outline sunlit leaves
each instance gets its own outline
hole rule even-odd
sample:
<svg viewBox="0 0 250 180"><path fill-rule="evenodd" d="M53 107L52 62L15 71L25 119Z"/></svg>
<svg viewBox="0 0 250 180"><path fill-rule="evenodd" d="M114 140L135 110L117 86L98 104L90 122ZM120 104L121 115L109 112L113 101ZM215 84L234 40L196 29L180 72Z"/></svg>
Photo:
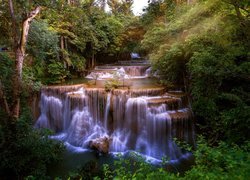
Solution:
<svg viewBox="0 0 250 180"><path fill-rule="evenodd" d="M244 130L241 124L248 123L249 115L246 110L249 108L249 99L247 95L250 89L245 85L249 83L249 52L248 54L249 44L247 34L246 22L242 22L237 16L232 4L221 1L206 0L198 2L192 6L182 5L174 5L171 10L172 14L171 18L164 22L159 23L157 16L154 17L153 28L147 30L142 43L142 47L148 52L153 63L153 68L162 78L165 83L169 86L181 82L188 82L189 87L188 91L191 91L193 109L199 120L200 125L205 128L204 133L214 140L219 138L231 141L236 141L240 143L250 137L245 135L249 129ZM170 14L167 10L165 15ZM236 116L237 112L241 114ZM245 10L241 9L241 12Z"/></svg>

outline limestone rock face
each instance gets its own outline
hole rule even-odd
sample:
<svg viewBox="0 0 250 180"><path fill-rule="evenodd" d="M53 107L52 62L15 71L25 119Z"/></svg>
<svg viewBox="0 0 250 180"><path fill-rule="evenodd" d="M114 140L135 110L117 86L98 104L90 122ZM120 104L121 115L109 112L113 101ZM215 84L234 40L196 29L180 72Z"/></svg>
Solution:
<svg viewBox="0 0 250 180"><path fill-rule="evenodd" d="M93 140L90 141L89 145L91 149L94 149L100 152L100 153L107 154L109 153L109 146L110 138L106 136L105 137L97 138Z"/></svg>

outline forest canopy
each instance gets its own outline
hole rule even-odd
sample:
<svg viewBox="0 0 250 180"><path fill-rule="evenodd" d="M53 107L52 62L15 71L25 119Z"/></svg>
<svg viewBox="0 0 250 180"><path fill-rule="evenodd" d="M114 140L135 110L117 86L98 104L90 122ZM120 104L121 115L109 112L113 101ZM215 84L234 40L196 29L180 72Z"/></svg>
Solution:
<svg viewBox="0 0 250 180"><path fill-rule="evenodd" d="M187 94L189 105L192 109L197 134L204 136L199 138L197 148L194 152L195 160L195 165L181 177L177 174L173 174L160 170L155 171L144 164L141 168L147 172L143 176L139 170L134 172L134 177L152 178L158 176L171 178L196 179L207 177L212 179L221 178L235 178L244 179L249 177L250 93L250 2L246 0L151 0L141 16L135 16L132 11L133 0L6 0L0 0L0 138L0 178L24 178L30 175L36 177L48 175L48 167L52 164L59 161L64 150L63 145L48 138L53 132L33 128L34 120L31 116L30 103L39 93L43 85L54 85L78 77L82 78L97 65L112 63L121 60L129 60L131 51L140 53L145 59L149 59L154 73L160 78L160 84L170 90L181 90ZM124 170L121 163L114 174L110 173L109 167L104 167L104 175L112 177L129 178L129 169ZM79 172L78 176L85 176ZM110 10L106 10L107 5Z"/></svg>

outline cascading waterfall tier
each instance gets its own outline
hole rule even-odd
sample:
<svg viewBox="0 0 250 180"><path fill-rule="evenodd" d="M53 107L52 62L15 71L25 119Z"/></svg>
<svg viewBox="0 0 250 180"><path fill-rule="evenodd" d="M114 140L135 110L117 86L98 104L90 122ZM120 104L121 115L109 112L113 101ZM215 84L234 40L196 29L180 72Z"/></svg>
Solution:
<svg viewBox="0 0 250 180"><path fill-rule="evenodd" d="M142 78L146 78L150 76L151 69L148 65L138 66L140 65L134 66L123 66L111 65L113 66L107 65L109 66L96 66L94 70L91 71L89 75L86 76L86 78L91 79L101 79L99 80L106 79L116 78L129 79Z"/></svg>
<svg viewBox="0 0 250 180"><path fill-rule="evenodd" d="M86 149L91 148L95 148L101 152L125 152L131 150L138 152L144 155L159 159L166 157L171 160L176 160L182 157L184 152L175 144L174 138L185 141L194 146L194 134L191 109L186 108L185 97L183 94L167 93L164 88L160 87L149 88L125 89L126 88L116 89L108 92L103 88L88 87L85 85L74 85L72 86L62 86L44 87L41 92L40 109L41 113L35 125L38 128L49 128L55 131L57 135L53 137L59 139L72 146Z"/></svg>

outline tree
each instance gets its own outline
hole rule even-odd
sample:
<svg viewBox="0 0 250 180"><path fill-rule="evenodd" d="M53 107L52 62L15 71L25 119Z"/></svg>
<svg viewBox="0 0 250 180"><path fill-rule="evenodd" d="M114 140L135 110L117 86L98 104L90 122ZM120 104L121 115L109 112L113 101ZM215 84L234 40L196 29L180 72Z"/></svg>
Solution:
<svg viewBox="0 0 250 180"><path fill-rule="evenodd" d="M41 10L41 6L33 4L28 3L26 7L30 9L30 11L22 11L21 13L16 11L20 11L23 9L18 9L18 6L22 5L23 2L17 2L10 0L8 2L10 17L11 17L9 21L11 23L12 29L11 35L13 52L15 53L15 69L13 77L13 83L12 104L8 103L4 104L6 105L5 109L10 111L7 111L8 114L15 119L19 118L20 104L20 98L22 82L22 74L23 64L25 57L26 44L28 36L31 21L36 17ZM31 5L35 5L34 7Z"/></svg>
<svg viewBox="0 0 250 180"><path fill-rule="evenodd" d="M110 8L112 13L115 14L123 13L123 14L127 15L132 14L131 8L133 4L133 0L108 0L107 2Z"/></svg>
<svg viewBox="0 0 250 180"><path fill-rule="evenodd" d="M156 2L154 6L150 6L143 18L151 17L152 22L147 26L152 28L148 28L143 40L142 41L142 46L149 54L152 61L153 67L167 84L176 85L177 82L181 87L185 86L185 90L192 101L192 108L196 117L199 130L213 143L221 139L225 140L229 142L242 143L249 138L249 126L245 126L249 121L249 89L247 85L249 84L249 34L249 18L247 6L244 1L232 0L218 1L220 0L207 0L198 2L191 6L187 6L185 1L179 1L181 4L173 4L171 12L165 11L165 15L173 14L166 23L158 21L158 17L154 8L159 9ZM166 0L168 7L175 1Z"/></svg>

